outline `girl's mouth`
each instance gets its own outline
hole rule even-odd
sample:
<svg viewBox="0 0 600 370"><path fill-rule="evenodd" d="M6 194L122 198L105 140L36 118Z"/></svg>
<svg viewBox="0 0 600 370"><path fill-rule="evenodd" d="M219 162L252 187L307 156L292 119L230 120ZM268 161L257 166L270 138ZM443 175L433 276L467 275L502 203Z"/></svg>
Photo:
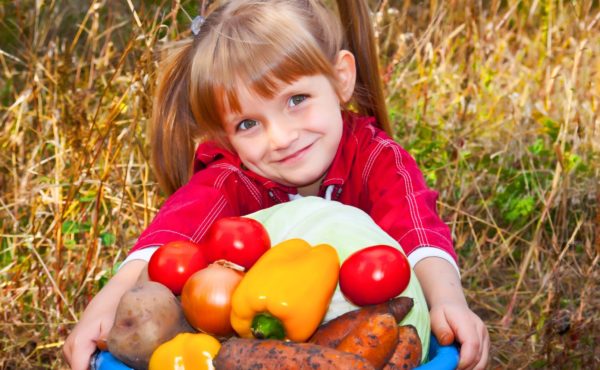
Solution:
<svg viewBox="0 0 600 370"><path fill-rule="evenodd" d="M299 159L305 155L312 146L313 145L312 143L307 146L281 159L276 161L277 162L281 164L286 164Z"/></svg>

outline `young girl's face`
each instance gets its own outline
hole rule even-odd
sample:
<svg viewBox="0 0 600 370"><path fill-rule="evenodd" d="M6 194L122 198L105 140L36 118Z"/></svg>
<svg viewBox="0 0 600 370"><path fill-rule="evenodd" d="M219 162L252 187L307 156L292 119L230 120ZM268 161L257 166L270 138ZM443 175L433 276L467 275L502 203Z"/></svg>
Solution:
<svg viewBox="0 0 600 370"><path fill-rule="evenodd" d="M252 91L242 88L237 89L241 111L237 113L226 110L224 118L226 136L246 167L259 175L284 185L298 188L300 195L317 195L319 186L334 158L341 138L343 125L338 95L329 80L323 75L303 76L290 84L281 84L272 98L264 98Z"/></svg>

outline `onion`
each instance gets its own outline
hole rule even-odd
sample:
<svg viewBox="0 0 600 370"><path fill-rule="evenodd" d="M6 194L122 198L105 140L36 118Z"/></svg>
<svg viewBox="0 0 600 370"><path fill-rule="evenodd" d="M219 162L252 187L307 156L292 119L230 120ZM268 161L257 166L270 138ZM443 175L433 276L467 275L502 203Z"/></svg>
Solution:
<svg viewBox="0 0 600 370"><path fill-rule="evenodd" d="M181 296L181 303L186 318L191 325L198 330L219 337L228 337L234 333L230 320L232 294L244 275L242 267L225 261L218 261L193 274L184 285Z"/></svg>

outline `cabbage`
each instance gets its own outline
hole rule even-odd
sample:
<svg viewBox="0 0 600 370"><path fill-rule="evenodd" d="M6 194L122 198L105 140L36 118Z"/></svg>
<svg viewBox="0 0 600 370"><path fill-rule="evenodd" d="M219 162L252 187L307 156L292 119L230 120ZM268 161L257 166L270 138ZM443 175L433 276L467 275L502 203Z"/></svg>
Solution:
<svg viewBox="0 0 600 370"><path fill-rule="evenodd" d="M325 243L335 247L342 262L356 251L372 245L383 244L395 247L402 251L399 244L379 227L366 213L357 208L316 197L305 197L293 201L277 205L246 216L260 222L266 227L273 245L292 238L302 238L313 245ZM411 268L411 277L408 287L399 295L413 298L415 305L400 325L412 324L417 330L423 347L423 360L425 360L429 348L430 332L430 324L428 308L420 284ZM345 299L338 286L333 297L328 311L324 320L328 321L358 307Z"/></svg>

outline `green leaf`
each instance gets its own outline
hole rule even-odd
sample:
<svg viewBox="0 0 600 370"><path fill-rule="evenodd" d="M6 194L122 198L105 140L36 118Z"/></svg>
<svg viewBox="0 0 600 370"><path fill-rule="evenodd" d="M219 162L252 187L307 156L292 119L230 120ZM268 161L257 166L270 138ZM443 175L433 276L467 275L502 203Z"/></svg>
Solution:
<svg viewBox="0 0 600 370"><path fill-rule="evenodd" d="M109 279L106 275L107 274L103 274L97 281L98 289L101 289L105 286Z"/></svg>
<svg viewBox="0 0 600 370"><path fill-rule="evenodd" d="M426 181L428 185L432 187L436 184L437 180L437 175L435 171L430 171L425 174Z"/></svg>
<svg viewBox="0 0 600 370"><path fill-rule="evenodd" d="M545 117L542 124L543 124L546 133L551 137L554 142L557 138L559 133L560 128L560 124L548 117Z"/></svg>
<svg viewBox="0 0 600 370"><path fill-rule="evenodd" d="M101 270L95 277L96 284L98 288L98 289L102 289L110 279L111 277L115 275L116 271L113 265L113 268L106 268Z"/></svg>
<svg viewBox="0 0 600 370"><path fill-rule="evenodd" d="M2 269L12 262L14 261L14 255L12 252L11 248L9 248L8 242L8 238L2 238L0 242L0 268L3 268Z"/></svg>
<svg viewBox="0 0 600 370"><path fill-rule="evenodd" d="M530 147L529 145L529 150L532 154L539 155L544 151L544 141L542 138L538 138Z"/></svg>
<svg viewBox="0 0 600 370"><path fill-rule="evenodd" d="M70 220L66 220L63 224L62 227L62 231L63 235L69 235L87 231L91 230L91 224L89 223L81 223L74 221Z"/></svg>
<svg viewBox="0 0 600 370"><path fill-rule="evenodd" d="M65 235L74 234L78 232L79 230L79 225L76 221L66 220L62 225L62 234Z"/></svg>
<svg viewBox="0 0 600 370"><path fill-rule="evenodd" d="M532 212L534 208L535 203L535 199L531 196L525 196L525 197L513 199L510 201L507 213L505 214L505 218L510 221L515 221L519 219L528 217Z"/></svg>
<svg viewBox="0 0 600 370"><path fill-rule="evenodd" d="M582 160L580 156L579 156L575 154L571 153L567 155L566 171L570 171L577 170L580 166L582 164Z"/></svg>
<svg viewBox="0 0 600 370"><path fill-rule="evenodd" d="M71 239L68 239L64 241L64 246L68 249L73 249L77 244L75 240Z"/></svg>
<svg viewBox="0 0 600 370"><path fill-rule="evenodd" d="M109 232L104 232L100 234L100 237L103 245L105 246L109 246L113 245L116 241L116 236L113 234Z"/></svg>
<svg viewBox="0 0 600 370"><path fill-rule="evenodd" d="M78 198L79 201L83 203L87 203L93 201L97 198L97 195L95 194L90 194L86 195L83 195Z"/></svg>

